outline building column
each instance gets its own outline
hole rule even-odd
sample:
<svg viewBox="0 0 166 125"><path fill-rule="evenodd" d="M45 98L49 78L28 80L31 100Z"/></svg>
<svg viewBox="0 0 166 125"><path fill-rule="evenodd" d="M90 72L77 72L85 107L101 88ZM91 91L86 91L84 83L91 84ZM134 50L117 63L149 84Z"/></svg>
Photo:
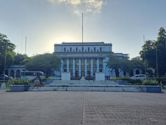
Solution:
<svg viewBox="0 0 166 125"><path fill-rule="evenodd" d="M14 78L16 78L16 68L14 71Z"/></svg>
<svg viewBox="0 0 166 125"><path fill-rule="evenodd" d="M93 57L91 60L91 76L93 76Z"/></svg>
<svg viewBox="0 0 166 125"><path fill-rule="evenodd" d="M97 58L97 64L96 62L97 67L96 65L97 68L97 71L95 72L99 72L99 58Z"/></svg>
<svg viewBox="0 0 166 125"><path fill-rule="evenodd" d="M73 77L75 77L75 59L73 57Z"/></svg>
<svg viewBox="0 0 166 125"><path fill-rule="evenodd" d="M106 63L103 57L103 73L105 73Z"/></svg>
<svg viewBox="0 0 166 125"><path fill-rule="evenodd" d="M85 78L87 75L87 59L85 57L85 71L84 69L85 73Z"/></svg>
<svg viewBox="0 0 166 125"><path fill-rule="evenodd" d="M79 77L81 77L81 59L79 59Z"/></svg>
<svg viewBox="0 0 166 125"><path fill-rule="evenodd" d="M67 72L69 72L69 59L67 57Z"/></svg>
<svg viewBox="0 0 166 125"><path fill-rule="evenodd" d="M64 64L62 63L64 63L62 58L61 60L61 73L63 73L64 72L63 67Z"/></svg>

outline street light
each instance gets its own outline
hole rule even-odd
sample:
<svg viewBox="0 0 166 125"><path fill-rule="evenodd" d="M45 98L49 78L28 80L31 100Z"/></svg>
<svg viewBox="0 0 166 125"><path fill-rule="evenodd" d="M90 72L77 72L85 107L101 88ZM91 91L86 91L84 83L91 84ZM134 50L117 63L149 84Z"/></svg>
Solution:
<svg viewBox="0 0 166 125"><path fill-rule="evenodd" d="M5 76L6 64L6 54L7 42L5 42L4 51L4 68L3 72L4 78L4 84L5 82Z"/></svg>
<svg viewBox="0 0 166 125"><path fill-rule="evenodd" d="M157 52L158 52L157 48L157 44L156 46L156 75L157 79L159 77L158 64L158 53Z"/></svg>

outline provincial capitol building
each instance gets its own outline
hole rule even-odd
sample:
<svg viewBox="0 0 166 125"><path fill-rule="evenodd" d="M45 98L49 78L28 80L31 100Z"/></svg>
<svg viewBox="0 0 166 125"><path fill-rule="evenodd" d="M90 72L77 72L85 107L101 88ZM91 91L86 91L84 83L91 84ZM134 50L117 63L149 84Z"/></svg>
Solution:
<svg viewBox="0 0 166 125"><path fill-rule="evenodd" d="M89 80L104 80L109 78L115 76L115 72L112 68L112 71L107 65L108 60L109 62L109 57L112 52L112 45L111 43L97 42L64 42L61 44L55 44L54 47L54 53L58 56L56 57L60 58L61 63L60 72L62 81L63 80L82 80L80 79ZM119 58L123 58L128 59L128 54L118 53L113 53ZM120 75L124 75L123 71L119 71Z"/></svg>

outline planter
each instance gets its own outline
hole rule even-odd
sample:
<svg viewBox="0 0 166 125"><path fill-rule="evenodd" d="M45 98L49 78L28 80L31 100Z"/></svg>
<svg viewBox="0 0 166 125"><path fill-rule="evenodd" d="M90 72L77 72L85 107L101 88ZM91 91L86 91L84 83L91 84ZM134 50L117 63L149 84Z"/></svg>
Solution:
<svg viewBox="0 0 166 125"><path fill-rule="evenodd" d="M31 85L11 85L10 87L10 91L13 92L19 92L28 91L30 86Z"/></svg>
<svg viewBox="0 0 166 125"><path fill-rule="evenodd" d="M159 86L150 86L146 87L146 89L147 92L156 93L161 93L161 87Z"/></svg>

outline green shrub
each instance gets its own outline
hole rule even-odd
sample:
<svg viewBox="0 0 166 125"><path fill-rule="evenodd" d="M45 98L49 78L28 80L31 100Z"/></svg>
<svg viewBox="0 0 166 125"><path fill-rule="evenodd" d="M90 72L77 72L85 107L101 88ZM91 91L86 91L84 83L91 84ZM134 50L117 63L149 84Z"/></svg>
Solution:
<svg viewBox="0 0 166 125"><path fill-rule="evenodd" d="M116 80L114 81L119 80L125 80L126 81L130 79L129 77L115 77L111 78L111 80Z"/></svg>
<svg viewBox="0 0 166 125"><path fill-rule="evenodd" d="M126 82L130 84L137 85L143 84L142 83L142 81L140 80L135 80L128 77L122 77L124 78L118 77L117 78L113 78L110 80L116 81L121 80Z"/></svg>
<svg viewBox="0 0 166 125"><path fill-rule="evenodd" d="M144 80L143 83L143 85L159 85L157 80Z"/></svg>
<svg viewBox="0 0 166 125"><path fill-rule="evenodd" d="M128 82L135 85L141 85L142 83L142 81L137 79L137 80L130 79Z"/></svg>
<svg viewBox="0 0 166 125"><path fill-rule="evenodd" d="M10 80L9 82L8 80L8 85L29 85L29 81L27 80Z"/></svg>

